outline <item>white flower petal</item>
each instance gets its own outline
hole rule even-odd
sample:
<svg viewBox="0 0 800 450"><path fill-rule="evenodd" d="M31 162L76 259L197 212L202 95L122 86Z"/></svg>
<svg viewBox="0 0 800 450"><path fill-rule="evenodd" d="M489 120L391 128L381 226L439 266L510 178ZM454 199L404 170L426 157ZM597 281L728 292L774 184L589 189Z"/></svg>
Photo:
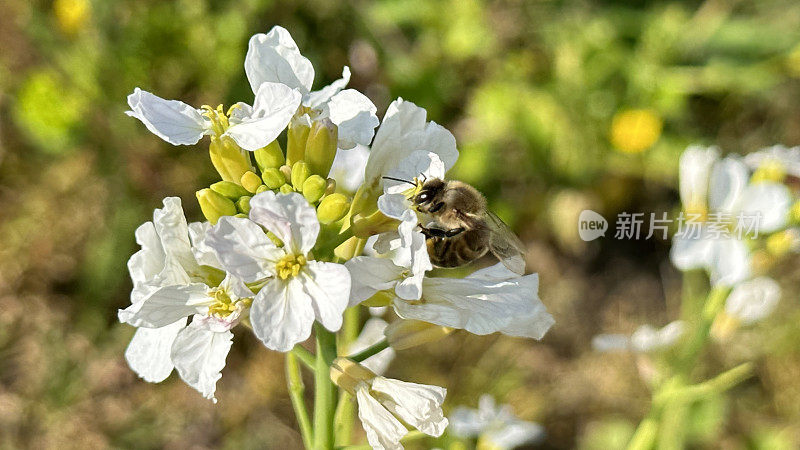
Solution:
<svg viewBox="0 0 800 450"><path fill-rule="evenodd" d="M352 149L356 144L367 145L372 141L375 127L380 123L376 114L377 108L366 96L353 89L348 89L340 92L331 98L327 105L329 118L338 127L338 147L344 149Z"/></svg>
<svg viewBox="0 0 800 450"><path fill-rule="evenodd" d="M358 415L367 436L367 440L374 450L402 450L403 447L400 441L408 432L405 426L369 394L368 388L364 383L356 389L356 398L358 406Z"/></svg>
<svg viewBox="0 0 800 450"><path fill-rule="evenodd" d="M426 239L424 235L416 229L416 218L410 219L415 214L409 209L404 216L398 228L398 232L400 240L400 247L392 253L391 258L396 265L410 269L410 273L396 286L395 291L400 298L407 300L418 300L422 294L422 284L425 273L433 268L428 253Z"/></svg>
<svg viewBox="0 0 800 450"><path fill-rule="evenodd" d="M660 329L656 329L649 325L644 325L638 328L631 336L631 346L634 351L645 353L666 348L671 346L678 341L685 331L685 324L681 321L675 321L668 324Z"/></svg>
<svg viewBox="0 0 800 450"><path fill-rule="evenodd" d="M500 262L493 265L476 271L467 276L467 278L489 281L504 281L514 279L519 277L519 274L509 269L501 262Z"/></svg>
<svg viewBox="0 0 800 450"><path fill-rule="evenodd" d="M750 219L758 221L758 233L770 233L786 227L792 202L792 197L788 188L783 184L768 182L761 182L754 184L748 185L742 194L740 210L746 221Z"/></svg>
<svg viewBox="0 0 800 450"><path fill-rule="evenodd" d="M250 312L250 319L254 333L264 344L269 349L284 352L289 351L298 343L305 341L310 335L315 316L311 298L306 294L298 277L285 281L273 279L264 286L254 299Z"/></svg>
<svg viewBox="0 0 800 450"><path fill-rule="evenodd" d="M487 420L477 410L461 406L453 410L449 417L450 431L453 435L462 438L468 438L477 437L489 424Z"/></svg>
<svg viewBox="0 0 800 450"><path fill-rule="evenodd" d="M455 139L451 133L439 125L433 122L426 122L426 111L410 102L398 98L390 105L376 134L365 172L365 183L369 189L375 189L381 186L382 177L391 169L397 166L402 160L415 151L420 150L430 151L437 154L444 163L446 169L451 168L456 162L458 155Z"/></svg>
<svg viewBox="0 0 800 450"><path fill-rule="evenodd" d="M286 127L297 110L300 104L302 96L298 90L279 83L264 82L257 90L252 112L250 116L242 118L228 128L225 134L233 138L239 146L246 150L254 151L269 144L276 139Z"/></svg>
<svg viewBox="0 0 800 450"><path fill-rule="evenodd" d="M207 133L208 127L206 119L202 116L200 111L185 103L175 100L166 100L141 89L137 88L127 98L131 111L127 111L126 114L139 120L154 134L173 145L194 145Z"/></svg>
<svg viewBox="0 0 800 450"><path fill-rule="evenodd" d="M184 318L162 328L138 328L125 352L125 358L132 370L146 381L156 383L165 380L173 370L173 365L170 353L173 342L178 332L186 326L186 319Z"/></svg>
<svg viewBox="0 0 800 450"><path fill-rule="evenodd" d="M387 410L396 415L409 424L426 434L436 437L441 436L448 424L448 420L444 416L441 406L446 396L446 389L441 387L405 382L378 376L371 380L371 390L382 394L381 402Z"/></svg>
<svg viewBox="0 0 800 450"><path fill-rule="evenodd" d="M437 154L429 151L419 150L412 153L407 157L400 161L398 165L388 171L386 176L402 180L406 180L412 182L416 179L427 180L438 178L439 179L444 179L446 170L445 164ZM384 181L384 192L394 194L402 193L408 190L410 186L408 183L388 179Z"/></svg>
<svg viewBox="0 0 800 450"><path fill-rule="evenodd" d="M210 229L206 236L206 244L216 252L224 269L249 282L256 281L274 275L275 262L286 253L281 249L276 247L261 228L254 222L248 219L232 217L222 217L217 224Z"/></svg>
<svg viewBox="0 0 800 450"><path fill-rule="evenodd" d="M206 236L212 225L208 222L194 222L189 224L189 233L192 245L192 252L198 264L213 267L221 270L223 267L216 253L206 242Z"/></svg>
<svg viewBox="0 0 800 450"><path fill-rule="evenodd" d="M318 109L328 102L334 96L344 89L350 81L351 73L349 66L343 66L342 77L329 85L317 91L311 92L308 95L304 104L311 108Z"/></svg>
<svg viewBox="0 0 800 450"><path fill-rule="evenodd" d="M276 194L270 190L252 197L250 204L250 218L273 233L284 243L286 251L296 255L305 255L312 249L318 236L320 227L315 210L305 199L302 195L297 193Z"/></svg>
<svg viewBox="0 0 800 450"><path fill-rule="evenodd" d="M682 271L706 268L711 262L713 258L714 246L713 240L709 238L705 232L701 232L696 236L687 237L675 236L673 239L672 248L670 252L670 259L674 266Z"/></svg>
<svg viewBox="0 0 800 450"><path fill-rule="evenodd" d="M624 351L630 349L630 337L622 334L600 334L593 337L591 345L594 350L601 353Z"/></svg>
<svg viewBox="0 0 800 450"><path fill-rule="evenodd" d="M719 150L715 147L704 148L699 146L689 146L681 156L679 166L679 188L681 201L686 209L693 208L699 206L706 206L710 172L713 165L719 158Z"/></svg>
<svg viewBox="0 0 800 450"><path fill-rule="evenodd" d="M397 266L389 258L380 258L364 256L358 256L346 262L345 267L349 270L352 283L349 306L354 306L369 298L379 291L386 290L393 288L402 275L403 268Z"/></svg>
<svg viewBox="0 0 800 450"><path fill-rule="evenodd" d="M495 429L488 430L481 438L481 441L487 442L499 449L513 449L525 445L532 445L542 441L545 437L545 433L544 428L540 425L535 423L518 420L503 424Z"/></svg>
<svg viewBox="0 0 800 450"><path fill-rule="evenodd" d="M384 338L384 331L388 325L386 321L377 317L370 317L365 323L357 339L350 343L347 347L347 354L355 354L383 340ZM382 375L388 368L395 356L395 352L390 346L374 355L361 362L362 365L378 375Z"/></svg>
<svg viewBox="0 0 800 450"><path fill-rule="evenodd" d="M193 254L190 241L188 225L182 208L181 199L177 197L168 197L163 200L163 208L154 210L154 224L165 253L168 259L172 259L187 272L195 272L198 266ZM171 278L162 273L159 277L166 281ZM169 267L165 267L166 271Z"/></svg>
<svg viewBox="0 0 800 450"><path fill-rule="evenodd" d="M303 271L302 282L304 291L310 297L317 321L330 331L335 332L341 328L344 311L347 307L349 302L351 283L350 274L345 265L327 262L308 261Z"/></svg>
<svg viewBox="0 0 800 450"><path fill-rule="evenodd" d="M163 270L164 266L165 255L158 235L155 229L153 222L146 222L137 228L135 233L136 241L142 248L132 255L127 264L130 276L135 286L139 284L151 281Z"/></svg>
<svg viewBox="0 0 800 450"><path fill-rule="evenodd" d="M396 298L393 305L398 315L403 318L419 320L450 327L464 329L475 334L482 335L498 332L510 335L540 339L553 323L553 319L542 305L533 286L538 284L538 278L536 274L519 277L526 280L510 282L487 282L482 280L445 278L424 278L422 302L407 302Z"/></svg>
<svg viewBox="0 0 800 450"><path fill-rule="evenodd" d="M754 323L763 319L772 313L780 300L781 292L779 285L772 279L765 276L754 279L737 284L726 300L725 310L727 314L738 319L742 323L746 325Z"/></svg>
<svg viewBox="0 0 800 450"><path fill-rule="evenodd" d="M336 186L350 193L354 193L364 181L364 170L369 154L369 147L362 145L356 145L353 149L347 150L338 149L327 178L333 178L336 182Z"/></svg>
<svg viewBox="0 0 800 450"><path fill-rule="evenodd" d="M712 258L709 267L710 277L712 285L722 285L731 286L748 278L751 272L749 250L745 242L737 239L728 239L722 238L713 241L713 249Z"/></svg>
<svg viewBox="0 0 800 450"><path fill-rule="evenodd" d="M226 358L232 344L233 334L229 331L218 333L209 330L193 322L191 324L179 332L173 344L171 354L176 369L183 380L190 386L197 390L206 398L215 401L214 395L216 388L216 383L221 377L221 371L226 363Z"/></svg>
<svg viewBox="0 0 800 450"><path fill-rule="evenodd" d="M257 93L262 83L267 82L281 83L299 90L304 95L308 93L313 83L314 75L314 70L310 61L301 55L295 42L287 30L279 26L275 26L268 34L257 34L252 36L249 43L245 61L245 71L253 92Z"/></svg>
<svg viewBox="0 0 800 450"><path fill-rule="evenodd" d="M173 323L181 319L203 311L203 306L209 303L206 285L198 283L193 284L166 286L157 289L140 303L132 305L125 310L119 311L120 321L139 327L160 328Z"/></svg>
<svg viewBox="0 0 800 450"><path fill-rule="evenodd" d="M756 170L765 163L779 163L787 173L795 177L800 178L800 147L787 148L782 145L775 145L745 156L745 161L752 170Z"/></svg>
<svg viewBox="0 0 800 450"><path fill-rule="evenodd" d="M732 157L727 157L714 164L711 174L709 185L709 206L710 210L720 212L731 213L737 209L741 199L741 195L749 179L749 175L747 167L742 161Z"/></svg>

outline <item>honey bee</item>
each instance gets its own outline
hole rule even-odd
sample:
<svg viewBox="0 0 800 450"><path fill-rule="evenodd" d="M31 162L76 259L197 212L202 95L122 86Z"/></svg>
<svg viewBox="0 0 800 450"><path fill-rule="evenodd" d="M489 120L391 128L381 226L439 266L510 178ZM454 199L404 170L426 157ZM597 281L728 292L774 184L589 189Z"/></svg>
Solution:
<svg viewBox="0 0 800 450"><path fill-rule="evenodd" d="M440 267L450 268L457 267L473 262L490 252L502 262L507 268L520 275L525 274L525 246L520 240L500 218L487 209L486 200L480 192L469 184L454 180L445 180L433 178L416 183L406 180L388 177L384 178L411 184L416 187L415 193L410 199L415 209L432 219L427 223L419 226L426 239L427 249L432 263Z"/></svg>

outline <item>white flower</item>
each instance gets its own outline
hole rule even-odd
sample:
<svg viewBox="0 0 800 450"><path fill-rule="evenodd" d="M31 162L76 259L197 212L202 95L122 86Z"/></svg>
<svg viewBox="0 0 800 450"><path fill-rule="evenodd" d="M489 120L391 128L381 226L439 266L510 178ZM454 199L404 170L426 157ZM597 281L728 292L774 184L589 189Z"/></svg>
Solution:
<svg viewBox="0 0 800 450"><path fill-rule="evenodd" d="M745 157L745 162L753 171L766 164L773 163L777 163L787 173L795 177L800 178L800 147L796 147L788 148L782 145L775 145L747 155Z"/></svg>
<svg viewBox="0 0 800 450"><path fill-rule="evenodd" d="M406 288L417 284L403 285L405 281L414 275L408 266L399 266L389 258L360 256L348 261L346 265L351 273L353 282L351 305L355 305L381 291L388 291L391 295L393 308L400 318L418 320L452 328L464 329L475 334L482 335L498 332L512 336L527 337L541 339L554 321L538 297L538 274L533 274L520 277L500 264L480 270L465 278L423 278L420 285L421 294L419 299L407 299L402 297Z"/></svg>
<svg viewBox="0 0 800 450"><path fill-rule="evenodd" d="M437 154L443 163L446 171L450 169L455 163L458 157L455 138L449 131L434 122L426 122L426 111L412 103L399 98L390 105L376 134L365 170L365 188L372 192L380 192L382 185L382 176L386 175L388 171L398 166L401 161L417 150L422 150Z"/></svg>
<svg viewBox="0 0 800 450"><path fill-rule="evenodd" d="M690 146L685 150L681 156L679 164L679 189L681 201L687 211L698 212L706 209L706 203L709 181L709 176L712 166L719 158L719 149L715 147L704 148L699 146Z"/></svg>
<svg viewBox="0 0 800 450"><path fill-rule="evenodd" d="M369 444L376 450L389 450L404 449L399 440L409 432L403 422L407 423L425 434L436 437L441 436L448 424L448 420L444 416L441 406L446 395L446 389L442 387L411 383L377 376L355 386L355 394L358 406L358 416L366 433Z"/></svg>
<svg viewBox="0 0 800 450"><path fill-rule="evenodd" d="M726 300L725 309L726 314L736 319L741 323L745 325L749 325L761 320L771 314L777 305L780 299L781 291L777 282L770 278L766 277L759 277L739 284L733 289Z"/></svg>
<svg viewBox="0 0 800 450"><path fill-rule="evenodd" d="M250 320L254 333L268 348L279 351L288 351L309 337L315 319L330 331L336 331L341 327L343 311L347 307L350 290L350 274L344 265L313 260L310 253L315 244L320 228L315 209L298 193L278 194L268 191L251 198L249 219L223 216L207 235L207 244L215 250L224 268L248 282L263 282L263 286L254 299L250 312ZM275 235L283 244L282 248L276 246L265 233L262 227Z"/></svg>
<svg viewBox="0 0 800 450"><path fill-rule="evenodd" d="M341 150L337 151L328 176L336 181L336 186L350 193L354 193L364 181L364 170L369 154L369 147L362 145L356 145L352 150Z"/></svg>
<svg viewBox="0 0 800 450"><path fill-rule="evenodd" d="M748 217L756 221L758 233L768 233L776 231L786 226L791 200L791 196L785 185L771 182L748 183L749 175L747 167L739 159L728 157L714 163L710 175L708 186L708 202L709 212L719 218L725 217L735 224L740 221L746 222ZM701 224L700 232L687 235L675 235L670 257L674 265L681 270L706 269L710 274L712 283L716 285L733 285L748 278L751 272L750 253L746 242L732 232L727 236L712 232L707 224ZM690 210L697 204L698 195L694 192L687 194L693 203L684 203L684 208L689 212L698 212ZM698 171L694 168L690 168L687 163L686 169L689 173L689 178L694 178ZM691 183L694 187L702 185L698 178ZM681 181L686 178L681 172Z"/></svg>
<svg viewBox="0 0 800 450"><path fill-rule="evenodd" d="M544 428L539 424L521 420L515 416L508 405L496 405L494 398L487 394L480 396L477 410L464 407L457 407L449 417L452 433L461 438L478 438L480 444L487 444L491 448L501 450L512 449L519 446L536 444L542 441L545 436Z"/></svg>
<svg viewBox="0 0 800 450"><path fill-rule="evenodd" d="M374 129L379 123L376 114L377 109L369 99L358 91L351 89L343 90L350 78L350 71L348 67L343 68L342 78L319 91L311 92L315 73L312 65L308 59L302 56L295 42L287 30L276 25L268 34L257 34L251 37L245 61L245 71L253 92L259 91L264 83L279 83L300 92L302 96L302 104L308 109L299 114L298 119L308 122L328 118L338 127L338 147L344 149L353 148L356 144L369 145L373 137Z"/></svg>
<svg viewBox="0 0 800 450"><path fill-rule="evenodd" d="M131 368L147 381L156 382L163 381L175 367L183 380L206 397L215 401L214 393L231 344L232 334L229 330L246 314L252 292L238 279L230 274L218 285L212 282L213 270L203 270L202 265L213 266L216 260L201 241L208 224L186 224L179 198L166 198L163 209L154 211L154 220L139 227L136 234L142 249L131 257L128 264L134 286L131 306L119 312L120 321L139 327L126 351L126 358ZM187 327L187 319L191 315L193 320Z"/></svg>
<svg viewBox="0 0 800 450"><path fill-rule="evenodd" d="M384 331L388 325L383 319L376 317L370 317L365 323L357 339L350 344L347 349L347 354L355 354L370 347L371 346L378 343L384 339ZM389 347L368 358L361 362L362 365L377 374L381 375L385 373L395 356L395 350Z"/></svg>
<svg viewBox="0 0 800 450"><path fill-rule="evenodd" d="M595 350L599 352L630 351L637 353L648 353L654 351L662 350L671 346L679 340L685 331L685 324L681 321L675 321L666 325L659 330L649 325L643 325L636 329L631 336L620 334L601 334L594 337L592 341L592 345Z"/></svg>
<svg viewBox="0 0 800 450"><path fill-rule="evenodd" d="M153 134L174 145L194 145L205 135L229 136L243 149L253 151L270 143L285 129L301 102L301 95L299 91L279 83L264 83L255 91L255 100L252 106L239 102L231 108L229 117L225 117L222 111L197 109L185 103L175 100L166 100L137 87L127 98L131 110L126 112L129 116L139 119Z"/></svg>

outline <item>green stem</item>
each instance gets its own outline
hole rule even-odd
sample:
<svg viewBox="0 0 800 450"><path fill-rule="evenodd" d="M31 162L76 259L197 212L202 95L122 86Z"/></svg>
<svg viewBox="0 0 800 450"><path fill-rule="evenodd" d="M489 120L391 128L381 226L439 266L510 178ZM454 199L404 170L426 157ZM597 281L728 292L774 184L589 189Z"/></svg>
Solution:
<svg viewBox="0 0 800 450"><path fill-rule="evenodd" d="M650 450L655 442L658 432L660 412L653 408L652 407L650 412L639 424L632 438L627 447L627 450Z"/></svg>
<svg viewBox="0 0 800 450"><path fill-rule="evenodd" d="M291 352L286 354L286 371L289 394L301 432L303 442L306 449L310 449L313 441L313 434L311 422L305 405L304 396L305 388L301 377L299 365L295 353Z"/></svg>
<svg viewBox="0 0 800 450"><path fill-rule="evenodd" d="M354 355L348 356L347 358L359 363L389 347L388 341L384 337L384 339L362 351Z"/></svg>
<svg viewBox="0 0 800 450"><path fill-rule="evenodd" d="M352 431L355 419L355 404L352 398L345 390L341 390L335 415L336 433L336 441L337 445L342 445L351 441L352 435ZM344 321L338 345L338 349L346 349L357 339L359 332L359 306L346 309L344 316Z"/></svg>
<svg viewBox="0 0 800 450"><path fill-rule="evenodd" d="M730 291L728 287L716 287L712 289L707 298L702 311L700 320L695 329L693 334L690 339L681 350L679 358L678 366L680 373L688 374L695 365L698 357L708 341L710 331L714 320L720 311L724 308L725 302Z"/></svg>
<svg viewBox="0 0 800 450"><path fill-rule="evenodd" d="M304 365L313 371L315 369L316 361L316 357L310 352L298 344L292 349L291 353L295 355Z"/></svg>
<svg viewBox="0 0 800 450"><path fill-rule="evenodd" d="M336 390L330 378L330 366L337 355L335 334L331 333L319 324L315 322L316 351L315 374L314 426L314 450L330 450L334 448L334 413L336 405Z"/></svg>

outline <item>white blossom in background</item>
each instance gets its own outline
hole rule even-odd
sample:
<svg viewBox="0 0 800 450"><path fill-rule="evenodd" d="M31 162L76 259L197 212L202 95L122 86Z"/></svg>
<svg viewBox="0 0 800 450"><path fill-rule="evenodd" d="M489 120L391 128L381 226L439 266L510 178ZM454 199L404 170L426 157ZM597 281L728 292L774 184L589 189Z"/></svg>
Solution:
<svg viewBox="0 0 800 450"><path fill-rule="evenodd" d="M788 148L782 145L776 145L745 155L745 162L752 170L756 170L768 164L776 164L779 168L784 170L788 174L800 178L800 147L794 147Z"/></svg>
<svg viewBox="0 0 800 450"><path fill-rule="evenodd" d="M183 380L206 397L215 401L214 394L233 336L230 330L248 313L250 301L253 294L241 280L228 273L221 282L212 279L222 273L202 266L215 262L215 258L207 253L202 241L206 224L187 224L181 207L180 198L165 198L163 209L156 209L153 222L144 223L137 231L137 241L143 248L131 257L128 264L134 287L131 297L132 303L128 308L119 311L119 320L139 328L126 351L126 359L133 370L148 382L163 382L175 367ZM187 325L189 316L192 322Z"/></svg>
<svg viewBox="0 0 800 450"><path fill-rule="evenodd" d="M350 274L344 265L313 260L309 253L316 243L320 228L315 209L298 193L278 194L268 191L251 197L249 218L223 217L208 233L206 241L216 252L224 268L247 282L263 282L263 286L253 300L250 315L250 320L254 333L270 349L286 352L309 337L315 320L331 331L338 331L341 326L343 313L347 305L350 292ZM274 234L284 244L280 248L266 235L264 229Z"/></svg>
<svg viewBox="0 0 800 450"><path fill-rule="evenodd" d="M683 321L674 321L659 329L653 327L649 325L643 325L636 329L630 336L622 334L602 334L595 336L592 340L592 346L595 351L602 352L630 351L636 353L646 353L663 350L672 346L683 336L686 327Z"/></svg>
<svg viewBox="0 0 800 450"><path fill-rule="evenodd" d="M740 323L744 325L749 325L764 319L772 313L780 300L781 292L780 287L776 281L767 277L759 277L738 284L731 292L726 300L725 309L725 313L729 316L736 319Z"/></svg>
<svg viewBox="0 0 800 450"><path fill-rule="evenodd" d="M477 410L461 406L454 409L449 418L451 432L458 437L468 439L477 438L479 446L500 450L510 450L523 445L534 445L541 442L545 437L545 432L542 426L533 422L523 421L514 415L509 405L497 405L493 397L487 394L480 396Z"/></svg>
<svg viewBox="0 0 800 450"><path fill-rule="evenodd" d="M328 119L338 127L338 147L342 149L352 149L356 144L369 145L379 121L376 115L377 108L365 95L353 89L344 89L350 80L350 68L344 67L341 79L317 91L311 91L315 73L312 63L301 54L297 45L287 30L276 25L268 34L259 33L251 37L245 61L245 71L253 92L257 92L266 83L274 83L281 84L302 94L302 108L294 118L309 126L315 121Z"/></svg>
<svg viewBox="0 0 800 450"><path fill-rule="evenodd" d="M787 187L779 183L764 181L751 183L748 167L735 156L713 161L708 182L708 216L727 217L734 225L742 216L756 219L758 235L775 232L786 226L791 205L791 195ZM740 239L738 235L726 236L713 232L710 226L703 222L696 233L676 234L670 256L672 263L681 270L704 269L709 272L712 284L730 286L749 278L751 274L751 256L746 240L747 232ZM682 158L680 180L693 179L688 185L705 193L698 174L706 174L705 166L712 157L702 158L696 154L690 158ZM683 161L702 159L703 170L692 169ZM689 192L687 187L687 192L681 191L682 198L698 199L696 192ZM695 199L690 203L684 203L684 209L690 213L696 206ZM707 150L713 156L716 150Z"/></svg>
<svg viewBox="0 0 800 450"><path fill-rule="evenodd" d="M679 190L681 201L686 211L697 212L705 212L707 209L707 198L710 172L713 165L719 158L720 153L718 148L714 147L710 147L706 148L694 145L687 148L681 156L679 163Z"/></svg>

